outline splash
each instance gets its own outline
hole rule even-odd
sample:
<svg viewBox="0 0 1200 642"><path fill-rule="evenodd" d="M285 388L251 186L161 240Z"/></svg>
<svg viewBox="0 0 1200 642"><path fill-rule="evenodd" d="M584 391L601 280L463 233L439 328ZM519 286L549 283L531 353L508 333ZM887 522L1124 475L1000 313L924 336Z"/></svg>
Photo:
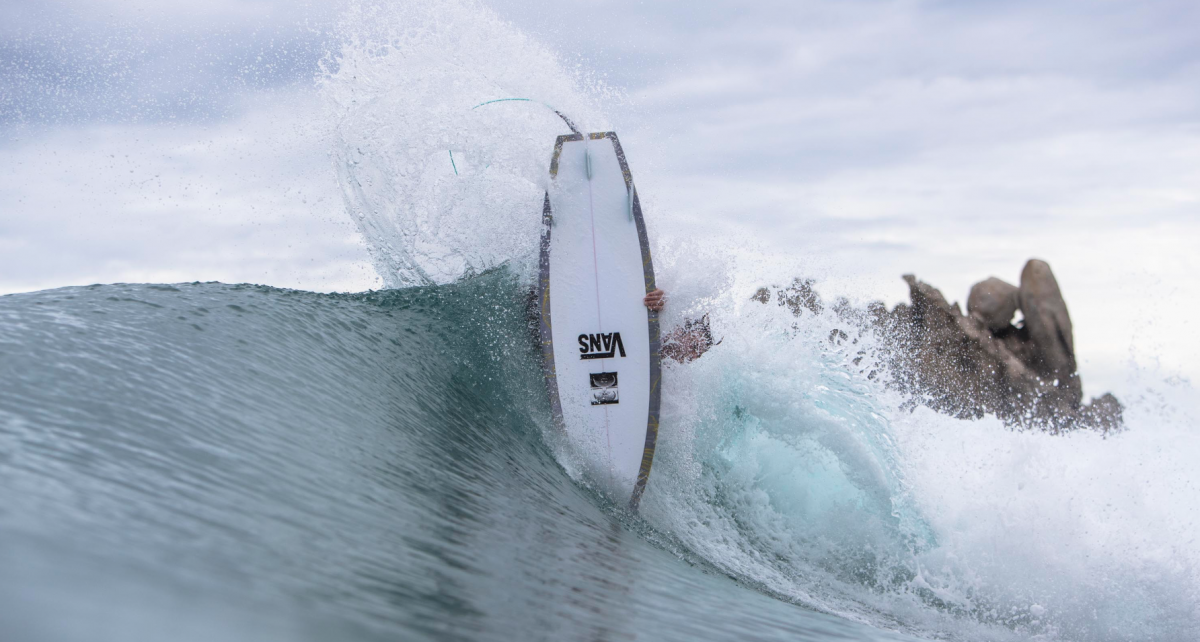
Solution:
<svg viewBox="0 0 1200 642"><path fill-rule="evenodd" d="M570 132L557 110L582 127L598 131L608 127L595 102L615 94L610 89L564 67L555 54L475 2L451 2L354 5L341 20L342 46L326 60L318 83L329 107L333 161L348 210L366 239L377 270L389 288L448 283L510 261L529 257L536 246L541 198L547 188L548 162L556 135Z"/></svg>
<svg viewBox="0 0 1200 642"><path fill-rule="evenodd" d="M668 367L664 380L665 407L655 481L642 504L646 519L673 541L742 581L781 598L876 625L936 637L994 640L1025 639L1072 640L1175 639L1199 623L1200 557L1196 552L1199 473L1188 463L1200 454L1194 391L1187 382L1138 370L1139 384L1148 394L1129 408L1129 430L1113 436L1083 430L1066 436L1010 429L994 417L964 422L917 405L888 386L888 372L878 357L881 339L857 323L848 307L793 311L772 296L766 305L749 300L745 277L729 278L725 290L699 297L724 341L696 362ZM704 269L700 257L668 267L667 273Z"/></svg>

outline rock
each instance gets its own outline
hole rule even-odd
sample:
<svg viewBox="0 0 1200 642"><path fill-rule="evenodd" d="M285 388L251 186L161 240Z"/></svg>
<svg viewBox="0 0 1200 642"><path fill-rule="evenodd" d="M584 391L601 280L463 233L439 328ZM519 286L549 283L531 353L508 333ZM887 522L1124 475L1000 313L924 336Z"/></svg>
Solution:
<svg viewBox="0 0 1200 642"><path fill-rule="evenodd" d="M1123 406L1115 396L1110 393L1106 393L1101 396L1093 399L1090 403L1082 407L1078 414L1083 424L1087 426L1107 433L1120 428L1123 423Z"/></svg>
<svg viewBox="0 0 1200 642"><path fill-rule="evenodd" d="M841 327L829 332L830 349L856 349L854 363L872 378L882 371L890 374L887 384L908 394L912 406L920 404L960 418L978 418L991 413L1011 425L1039 428L1055 432L1084 427L1106 432L1120 428L1124 408L1112 394L1106 394L1083 406L1073 347L1072 326L1062 294L1047 263L1031 259L1024 268L1019 288L993 277L975 285L968 300L969 315L964 315L957 303L949 303L940 291L912 275L903 276L909 287L910 304L900 303L891 310L881 303L872 303L862 310L854 309L848 301L839 299L831 308L848 329L880 337L867 349ZM795 279L788 288L760 288L751 299L766 304L774 298L799 318L806 311L819 315L823 307L811 280ZM1018 305L1026 318L1019 327L1010 322Z"/></svg>
<svg viewBox="0 0 1200 642"><path fill-rule="evenodd" d="M813 314L820 314L824 307L819 295L812 287L815 283L815 279L805 279L795 278L791 284L778 292L778 304L787 306L795 316L801 316L802 310L806 309Z"/></svg>
<svg viewBox="0 0 1200 642"><path fill-rule="evenodd" d="M1121 426L1123 407L1110 393L1100 397L1087 406L1081 405L1081 383L1075 368L1070 319L1059 287L1045 261L1029 261L1016 294L1026 318L1021 328L1008 323L1009 313L963 315L956 304L949 304L939 290L908 275L904 277L910 288L911 305L898 304L890 313L880 305L870 309L868 317L884 331L887 360L898 386L933 409L967 419L992 413L1011 424L1044 428L1056 432L1078 427L1088 427L1108 432ZM1004 288L990 286L986 296L999 292L1002 301ZM988 279L1011 289L999 279ZM985 283L973 287L973 295Z"/></svg>
<svg viewBox="0 0 1200 642"><path fill-rule="evenodd" d="M885 342L889 365L899 387L936 410L962 418L978 418L986 414L994 414L1006 419L1013 419L1030 414L1030 401L1037 398L1044 385L1031 369L988 330L978 318L963 315L958 305L948 303L940 291L909 274L903 278L909 284L911 305L901 304L884 317Z"/></svg>
<svg viewBox="0 0 1200 642"><path fill-rule="evenodd" d="M1030 364L1041 377L1052 382L1057 391L1053 401L1061 413L1072 413L1080 408L1082 401L1082 385L1076 371L1076 363L1073 346L1073 331L1069 313L1057 282L1048 264L1042 260L1030 259L1022 270L1019 292L1019 304L1024 316L1024 327L1034 348Z"/></svg>
<svg viewBox="0 0 1200 642"><path fill-rule="evenodd" d="M968 314L980 320L991 332L997 332L1009 326L1018 307L1018 288L998 278L990 277L984 281L977 283L971 288L967 302Z"/></svg>
<svg viewBox="0 0 1200 642"><path fill-rule="evenodd" d="M759 287L750 298L750 300L766 304L771 300L773 289L779 306L787 306L794 316L800 316L806 309L813 314L819 314L825 309L819 294L812 287L815 283L815 279L806 279L794 278L791 284L784 288L774 285L770 287Z"/></svg>

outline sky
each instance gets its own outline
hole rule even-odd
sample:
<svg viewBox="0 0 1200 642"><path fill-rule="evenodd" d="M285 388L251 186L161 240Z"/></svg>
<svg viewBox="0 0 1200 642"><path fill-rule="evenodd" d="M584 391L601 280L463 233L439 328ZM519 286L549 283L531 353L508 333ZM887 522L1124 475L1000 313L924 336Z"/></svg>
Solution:
<svg viewBox="0 0 1200 642"><path fill-rule="evenodd" d="M482 4L558 54L564 65L605 83L620 96L609 108L662 236L738 245L817 279L824 295L900 302L908 293L899 275L912 272L962 303L971 284L992 275L1016 283L1024 261L1034 256L1051 262L1070 307L1085 392L1134 394L1131 372L1147 368L1196 381L1200 374L1200 334L1192 320L1200 309L1200 94L1200 4L1187 0L1154 2L806 1L744 3L501 0ZM0 2L0 293L107 282L244 281L323 291L352 291L381 286L335 181L315 81L320 61L337 46L336 22L345 2Z"/></svg>

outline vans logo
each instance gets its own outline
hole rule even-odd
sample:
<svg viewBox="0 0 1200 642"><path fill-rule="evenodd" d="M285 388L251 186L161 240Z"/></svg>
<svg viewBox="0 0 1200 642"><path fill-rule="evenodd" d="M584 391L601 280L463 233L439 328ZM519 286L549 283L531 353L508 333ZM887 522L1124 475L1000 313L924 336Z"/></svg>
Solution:
<svg viewBox="0 0 1200 642"><path fill-rule="evenodd" d="M582 359L600 359L613 358L619 352L620 357L625 357L626 353L619 332L603 334L582 334L578 335L579 350Z"/></svg>

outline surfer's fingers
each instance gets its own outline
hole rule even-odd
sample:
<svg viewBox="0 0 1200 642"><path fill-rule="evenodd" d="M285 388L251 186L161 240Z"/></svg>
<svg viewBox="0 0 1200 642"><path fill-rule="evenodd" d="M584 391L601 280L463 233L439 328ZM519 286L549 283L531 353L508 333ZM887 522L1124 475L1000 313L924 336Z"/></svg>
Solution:
<svg viewBox="0 0 1200 642"><path fill-rule="evenodd" d="M652 310L659 311L665 306L665 292L660 289L655 289L644 297L643 302L646 307Z"/></svg>

